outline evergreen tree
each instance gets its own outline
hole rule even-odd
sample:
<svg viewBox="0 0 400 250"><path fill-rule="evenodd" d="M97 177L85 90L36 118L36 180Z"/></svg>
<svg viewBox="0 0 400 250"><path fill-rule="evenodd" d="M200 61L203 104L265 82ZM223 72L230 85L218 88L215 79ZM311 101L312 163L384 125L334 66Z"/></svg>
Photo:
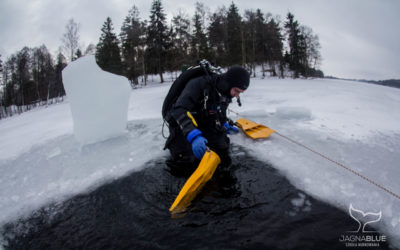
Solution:
<svg viewBox="0 0 400 250"><path fill-rule="evenodd" d="M0 55L0 119L1 119L5 116L4 101L4 93L3 76L3 63L1 59L1 53Z"/></svg>
<svg viewBox="0 0 400 250"><path fill-rule="evenodd" d="M173 17L172 22L172 34L171 38L172 46L170 50L170 58L173 58L171 65L173 70L181 70L183 65L190 65L192 61L189 57L191 36L190 33L190 21L186 14L180 10L177 15Z"/></svg>
<svg viewBox="0 0 400 250"><path fill-rule="evenodd" d="M255 26L254 31L255 29L255 49L256 53L254 58L256 63L263 66L265 61L266 49L267 46L265 42L267 37L266 26L265 22L264 15L260 9L257 9L255 18L254 22ZM263 77L265 73L263 70Z"/></svg>
<svg viewBox="0 0 400 250"><path fill-rule="evenodd" d="M203 27L205 29L207 26L207 16L209 15L210 11L208 7L203 4L205 3L197 2L195 4L195 12L199 15L200 19L201 27Z"/></svg>
<svg viewBox="0 0 400 250"><path fill-rule="evenodd" d="M207 37L205 33L205 29L204 24L205 26L204 16L205 14L204 5L201 4L197 2L196 5L196 10L194 14L193 20L193 24L194 30L193 30L191 46L192 50L191 53L194 60L208 59L209 55L210 57L209 51Z"/></svg>
<svg viewBox="0 0 400 250"><path fill-rule="evenodd" d="M227 31L227 17L226 8L222 7L212 14L210 20L210 24L208 28L208 34L211 52L212 56L211 57L214 62L218 65L228 66L227 57L227 42L228 38Z"/></svg>
<svg viewBox="0 0 400 250"><path fill-rule="evenodd" d="M31 52L29 48L28 47L24 47L21 51L17 53L16 60L16 73L15 77L16 79L17 99L16 105L20 106L17 108L19 108L18 112L22 112L22 108L26 103L26 99L28 90L31 89L31 83L29 82L31 78L30 69L30 62L31 58L30 53Z"/></svg>
<svg viewBox="0 0 400 250"><path fill-rule="evenodd" d="M76 60L83 56L83 55L82 51L78 48L76 52L75 53L74 60Z"/></svg>
<svg viewBox="0 0 400 250"><path fill-rule="evenodd" d="M31 91L32 94L35 93L35 97L32 96L31 99L32 102L36 100L41 101L48 100L50 95L50 88L54 86L55 77L54 72L53 60L45 45L42 45L41 47L33 49L32 60L32 71L34 87Z"/></svg>
<svg viewBox="0 0 400 250"><path fill-rule="evenodd" d="M4 68L3 76L3 80L5 87L3 95L3 102L5 106L5 107L9 107L14 104L15 106L16 102L16 93L18 89L16 75L17 75L16 68L16 63L17 59L15 55L11 55L5 63ZM7 109L6 108L6 112L11 116L12 116L12 114L11 110Z"/></svg>
<svg viewBox="0 0 400 250"><path fill-rule="evenodd" d="M65 91L62 79L62 71L67 65L67 61L63 54L60 51L57 56L55 68L55 82L54 93L54 97L61 97L65 95Z"/></svg>
<svg viewBox="0 0 400 250"><path fill-rule="evenodd" d="M266 24L267 35L266 36L266 44L267 42L266 49L266 62L270 65L273 75L276 76L275 65L278 64L280 65L282 63L283 59L282 50L283 52L283 36L282 36L278 21L277 23L274 18L271 18Z"/></svg>
<svg viewBox="0 0 400 250"><path fill-rule="evenodd" d="M298 22L294 20L294 15L288 12L287 19L285 26L288 36L288 42L290 51L285 54L285 59L289 65L290 69L294 71L295 77L299 77L300 74L306 77L316 74L319 76L324 74L316 69L321 59L320 52L319 54L320 45L318 40L318 36L314 35L311 28L305 26L301 26Z"/></svg>
<svg viewBox="0 0 400 250"><path fill-rule="evenodd" d="M145 30L144 29L144 24L140 20L139 15L139 11L134 5L125 19L121 28L120 38L122 46L122 56L124 71L125 76L130 80L131 84L138 84L137 78L143 71L143 66L142 62L144 55L143 51L144 47L144 43L143 39Z"/></svg>
<svg viewBox="0 0 400 250"><path fill-rule="evenodd" d="M103 70L108 71L115 74L122 74L122 65L119 46L119 41L117 37L113 31L112 19L108 16L101 30L102 32L99 42L96 47L96 59L97 63Z"/></svg>
<svg viewBox="0 0 400 250"><path fill-rule="evenodd" d="M293 75L297 78L299 77L300 73L304 72L304 67L303 69L302 61L304 45L304 38L300 32L300 26L298 21L294 20L294 16L290 11L287 15L287 20L285 23L285 27L287 31L288 37L289 53L288 51L286 59L289 65L290 69L294 71L295 75Z"/></svg>
<svg viewBox="0 0 400 250"><path fill-rule="evenodd" d="M172 72L175 70L176 60L176 52L174 44L174 29L172 25L170 25L168 30L167 37L167 49L165 53L164 71Z"/></svg>
<svg viewBox="0 0 400 250"><path fill-rule="evenodd" d="M241 17L238 12L238 9L233 1L228 10L227 17L227 44L228 62L230 65L237 64L243 64L243 55L244 51L242 51L242 41L243 35L241 25L242 27Z"/></svg>
<svg viewBox="0 0 400 250"><path fill-rule="evenodd" d="M1 53L0 55L0 86L4 85L3 84L3 80L2 82L3 78L3 62L1 58Z"/></svg>
<svg viewBox="0 0 400 250"><path fill-rule="evenodd" d="M256 35L256 13L253 11L247 10L244 15L245 21L243 25L244 25L244 41L246 45L245 46L246 50L245 50L248 66L249 64L251 70L250 74L253 73L255 77L256 55L257 54L256 47L256 42L257 44Z"/></svg>
<svg viewBox="0 0 400 250"><path fill-rule="evenodd" d="M152 4L150 20L147 30L147 39L146 43L147 47L146 54L146 62L148 74L149 73L159 74L160 76L161 83L164 83L163 74L165 68L167 51L169 46L168 37L168 29L166 23L166 19L162 5L160 0L154 0Z"/></svg>
<svg viewBox="0 0 400 250"><path fill-rule="evenodd" d="M263 14L259 8L256 12L247 10L245 12L244 33L244 38L245 50L247 61L255 76L255 65L262 65L263 78L265 76L265 72L269 71L275 76L277 75L275 69L276 65L280 65L282 61L283 39L279 25L274 18L270 18L271 14L266 14L267 20L265 19ZM270 69L265 69L265 63L269 65Z"/></svg>
<svg viewBox="0 0 400 250"><path fill-rule="evenodd" d="M42 73L44 74L44 81L39 85L42 85L41 92L42 100L46 100L46 104L48 104L49 99L54 97L54 90L56 77L54 63L51 53L48 50L45 45L42 45L39 49L41 50L44 56L44 60L43 69ZM78 49L76 54L79 55L80 53L80 49Z"/></svg>

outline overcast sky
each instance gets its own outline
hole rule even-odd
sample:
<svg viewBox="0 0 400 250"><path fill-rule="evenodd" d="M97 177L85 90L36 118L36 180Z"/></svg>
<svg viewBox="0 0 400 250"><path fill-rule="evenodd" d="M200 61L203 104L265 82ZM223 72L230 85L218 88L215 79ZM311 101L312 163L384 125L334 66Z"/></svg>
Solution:
<svg viewBox="0 0 400 250"><path fill-rule="evenodd" d="M309 26L319 37L322 48L321 52L323 59L321 67L325 74L344 78L373 79L378 80L394 78L400 79L400 0L237 0L233 2L238 6L241 15L243 16L244 10L260 8L264 13L271 12L274 16L278 14L283 22L288 11L292 12L300 23ZM3 62L12 54L26 46L33 47L45 44L51 52L55 54L61 44L61 38L65 30L65 26L69 19L73 18L80 26L80 42L84 50L89 43L97 44L100 34L100 30L107 16L110 16L114 24L115 32L119 34L121 24L133 5L137 6L143 19L148 19L152 1L146 0L0 0L0 52ZM169 19L181 9L192 16L196 0L163 0L162 4ZM213 12L219 7L224 6L228 7L232 1L216 0L204 0L199 2L203 3Z"/></svg>

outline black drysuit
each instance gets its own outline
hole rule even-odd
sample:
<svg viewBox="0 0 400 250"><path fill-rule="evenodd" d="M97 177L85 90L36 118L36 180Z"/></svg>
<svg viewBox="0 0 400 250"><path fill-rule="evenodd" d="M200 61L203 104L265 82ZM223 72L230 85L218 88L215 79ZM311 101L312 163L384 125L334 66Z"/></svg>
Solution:
<svg viewBox="0 0 400 250"><path fill-rule="evenodd" d="M195 78L189 81L178 98L176 102L169 113L167 121L169 125L170 135L166 143L165 147L170 150L173 160L177 162L192 164L198 164L193 154L191 144L187 141L186 137L192 130L197 128L202 132L202 136L208 140L207 146L218 154L222 161L222 165L230 164L229 151L229 139L226 134L226 130L223 124L228 120L226 114L228 106L231 101L231 97L226 96L217 91L218 84L223 81L221 75L211 75L209 79L205 76ZM195 121L191 120L191 115Z"/></svg>

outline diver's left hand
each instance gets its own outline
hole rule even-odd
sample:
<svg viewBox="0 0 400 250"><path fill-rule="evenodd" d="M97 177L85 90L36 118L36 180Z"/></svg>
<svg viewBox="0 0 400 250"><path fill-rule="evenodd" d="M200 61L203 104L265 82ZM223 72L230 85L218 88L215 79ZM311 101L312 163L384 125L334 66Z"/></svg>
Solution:
<svg viewBox="0 0 400 250"><path fill-rule="evenodd" d="M239 131L238 127L234 126L235 125L230 125L228 121L223 124L223 125L226 129L226 133L229 134L231 133L229 132L233 132L235 134L239 132Z"/></svg>

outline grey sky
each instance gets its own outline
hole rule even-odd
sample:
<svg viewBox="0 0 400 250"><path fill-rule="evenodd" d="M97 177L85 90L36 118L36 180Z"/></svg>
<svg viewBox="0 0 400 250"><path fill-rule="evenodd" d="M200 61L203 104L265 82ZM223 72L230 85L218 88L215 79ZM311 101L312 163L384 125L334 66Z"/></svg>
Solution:
<svg viewBox="0 0 400 250"><path fill-rule="evenodd" d="M322 48L321 52L323 59L321 67L325 74L348 78L379 79L400 78L400 28L400 0L248 0L235 0L242 16L245 9L255 9L259 8L265 13L269 12L275 15L279 15L283 21L287 12L291 11L299 22L312 28L315 34L319 36ZM121 0L0 0L0 53L4 62L10 54L20 50L24 46L34 47L45 44L52 53L56 53L61 43L61 39L67 22L71 17L80 24L81 45L84 49L91 42L96 44L100 35L100 29L108 15L112 18L116 33L120 32L120 26L131 7L136 4L143 19L148 19L151 4L151 0L139 0L135 1ZM164 8L170 19L180 8L191 16L194 10L196 0L162 0ZM230 6L231 0L203 0L202 2L213 12L220 6Z"/></svg>

